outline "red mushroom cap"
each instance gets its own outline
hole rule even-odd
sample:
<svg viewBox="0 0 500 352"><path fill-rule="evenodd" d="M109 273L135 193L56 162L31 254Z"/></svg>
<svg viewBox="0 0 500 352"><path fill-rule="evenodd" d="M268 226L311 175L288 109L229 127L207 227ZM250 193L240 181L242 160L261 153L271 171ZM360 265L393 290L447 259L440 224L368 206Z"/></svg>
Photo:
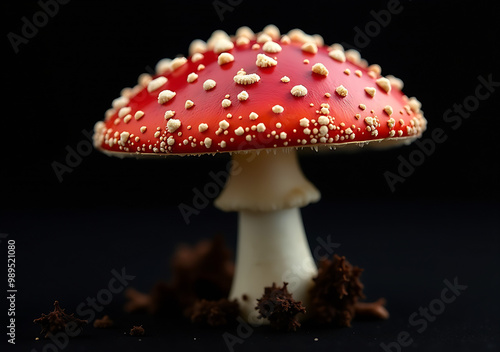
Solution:
<svg viewBox="0 0 500 352"><path fill-rule="evenodd" d="M380 66L367 64L354 49L345 51L340 45L324 46L320 35L311 36L294 29L281 37L276 27L268 26L258 36L243 26L232 39L222 31L216 31L206 44L199 39L190 44L190 58L179 57L173 60L162 60L157 66L157 75L153 77L146 74L141 75L137 87L122 90L122 96L113 101L113 108L106 113L105 121L98 122L95 127L94 143L96 147L111 154L133 155L140 154L162 155L177 154L195 154L278 148L331 146L355 143L362 144L373 141L399 141L407 143L421 136L426 124L418 101L402 94L402 81L392 76L382 77Z"/></svg>

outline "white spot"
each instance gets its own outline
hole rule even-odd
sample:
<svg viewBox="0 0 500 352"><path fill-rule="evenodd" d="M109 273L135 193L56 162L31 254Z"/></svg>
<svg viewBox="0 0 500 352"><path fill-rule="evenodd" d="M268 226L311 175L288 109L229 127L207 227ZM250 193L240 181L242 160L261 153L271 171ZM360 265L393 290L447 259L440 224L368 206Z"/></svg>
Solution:
<svg viewBox="0 0 500 352"><path fill-rule="evenodd" d="M375 75L375 77L381 74L381 69L380 65L376 64L371 64L373 65L368 66L367 70L370 72L373 72Z"/></svg>
<svg viewBox="0 0 500 352"><path fill-rule="evenodd" d="M225 38L221 38L217 40L214 46L214 52L217 54L233 49L234 45L231 41Z"/></svg>
<svg viewBox="0 0 500 352"><path fill-rule="evenodd" d="M138 80L138 84L142 87L147 87L147 86L152 79L152 77L150 74L146 73L143 73L139 75Z"/></svg>
<svg viewBox="0 0 500 352"><path fill-rule="evenodd" d="M279 39L280 35L280 32L278 27L272 24L265 26L262 32L268 35L274 40L275 40Z"/></svg>
<svg viewBox="0 0 500 352"><path fill-rule="evenodd" d="M145 133L147 131L147 127L145 126L141 126L140 128L140 132L143 133Z"/></svg>
<svg viewBox="0 0 500 352"><path fill-rule="evenodd" d="M163 104L169 101L173 98L175 97L176 93L172 91L168 90L163 90L165 91L160 92L158 96L158 102L159 104Z"/></svg>
<svg viewBox="0 0 500 352"><path fill-rule="evenodd" d="M236 135L240 136L244 134L244 130L241 126L239 127L234 131Z"/></svg>
<svg viewBox="0 0 500 352"><path fill-rule="evenodd" d="M175 111L171 110L167 110L164 115L164 118L167 119L168 119L174 116L175 115Z"/></svg>
<svg viewBox="0 0 500 352"><path fill-rule="evenodd" d="M281 82L286 83L290 82L290 78L288 76L284 76L281 78Z"/></svg>
<svg viewBox="0 0 500 352"><path fill-rule="evenodd" d="M313 72L320 75L327 76L329 72L326 68L322 63L317 63L312 66L312 72Z"/></svg>
<svg viewBox="0 0 500 352"><path fill-rule="evenodd" d="M157 78L150 81L147 87L148 92L152 92L158 89L165 84L168 80L166 77L161 76Z"/></svg>
<svg viewBox="0 0 500 352"><path fill-rule="evenodd" d="M391 87L394 87L399 90L402 90L404 86L404 84L402 80L392 75L387 75L386 78L390 81L391 85Z"/></svg>
<svg viewBox="0 0 500 352"><path fill-rule="evenodd" d="M145 114L143 111L139 110L135 113L134 118L137 120L141 119Z"/></svg>
<svg viewBox="0 0 500 352"><path fill-rule="evenodd" d="M343 97L346 97L348 94L348 90L342 85L341 85L336 88L336 93Z"/></svg>
<svg viewBox="0 0 500 352"><path fill-rule="evenodd" d="M188 109L189 109L195 105L193 101L191 100L186 100L185 104L185 108Z"/></svg>
<svg viewBox="0 0 500 352"><path fill-rule="evenodd" d="M286 132L281 132L280 134L280 138L283 140L284 140L288 137L287 136Z"/></svg>
<svg viewBox="0 0 500 352"><path fill-rule="evenodd" d="M253 31L247 26L242 26L237 29L235 34L237 38L238 37L244 37L248 39L254 39L255 35Z"/></svg>
<svg viewBox="0 0 500 352"><path fill-rule="evenodd" d="M277 43L272 41L267 41L262 47L263 51L270 53L277 53L281 51L282 50L281 46Z"/></svg>
<svg viewBox="0 0 500 352"><path fill-rule="evenodd" d="M325 136L328 132L328 127L324 125L320 127L319 130L319 135L321 136Z"/></svg>
<svg viewBox="0 0 500 352"><path fill-rule="evenodd" d="M177 119L169 119L167 123L167 128L168 132L172 133L176 131L181 125L181 121Z"/></svg>
<svg viewBox="0 0 500 352"><path fill-rule="evenodd" d="M259 123L257 126L257 131L260 132L264 132L266 129L266 127L264 123Z"/></svg>
<svg viewBox="0 0 500 352"><path fill-rule="evenodd" d="M275 66L277 65L277 61L270 57L264 54L258 54L257 56L256 65L263 68Z"/></svg>
<svg viewBox="0 0 500 352"><path fill-rule="evenodd" d="M240 36L236 38L236 45L239 46L245 45L249 43L250 41L250 39L246 37L242 36Z"/></svg>
<svg viewBox="0 0 500 352"><path fill-rule="evenodd" d="M122 118L123 117L130 113L131 109L130 107L123 107L119 110L118 115L118 117Z"/></svg>
<svg viewBox="0 0 500 352"><path fill-rule="evenodd" d="M342 63L346 61L346 57L344 51L343 51L339 49L333 49L335 50L331 50L328 55L333 59Z"/></svg>
<svg viewBox="0 0 500 352"><path fill-rule="evenodd" d="M318 120L317 120L320 125L328 125L330 122L329 118L326 116L319 116ZM308 126L304 126L302 127L306 127Z"/></svg>
<svg viewBox="0 0 500 352"><path fill-rule="evenodd" d="M257 43L262 44L272 40L271 36L265 33L263 33L259 35L257 39Z"/></svg>
<svg viewBox="0 0 500 352"><path fill-rule="evenodd" d="M224 99L222 102L222 107L225 108L229 108L227 107L231 106L231 101L228 99Z"/></svg>
<svg viewBox="0 0 500 352"><path fill-rule="evenodd" d="M415 97L411 97L408 102L408 104L413 112L416 113L420 112L421 107L421 103Z"/></svg>
<svg viewBox="0 0 500 352"><path fill-rule="evenodd" d="M222 130L226 130L229 126L230 124L225 120L223 120L219 122L219 126Z"/></svg>
<svg viewBox="0 0 500 352"><path fill-rule="evenodd" d="M250 120L256 120L258 118L258 114L254 113L256 112L251 112L249 115Z"/></svg>
<svg viewBox="0 0 500 352"><path fill-rule="evenodd" d="M191 61L194 63L203 59L204 57L205 56L201 53L196 53L191 57Z"/></svg>
<svg viewBox="0 0 500 352"><path fill-rule="evenodd" d="M234 82L238 84L246 85L255 83L260 81L260 76L254 73L253 74L249 74L241 73L240 74L241 70L238 74L233 77Z"/></svg>
<svg viewBox="0 0 500 352"><path fill-rule="evenodd" d="M232 54L228 53L221 53L218 57L218 63L219 65L223 65L234 61L234 57Z"/></svg>
<svg viewBox="0 0 500 352"><path fill-rule="evenodd" d="M388 127L391 129L394 127L396 122L394 118L390 118L387 122Z"/></svg>
<svg viewBox="0 0 500 352"><path fill-rule="evenodd" d="M122 96L118 98L117 98L112 101L112 107L116 110L118 110L122 108L123 107L127 106L129 102L129 98L125 97L126 96Z"/></svg>
<svg viewBox="0 0 500 352"><path fill-rule="evenodd" d="M207 91L212 89L216 86L216 82L215 81L211 79L207 79L203 84L203 89Z"/></svg>
<svg viewBox="0 0 500 352"><path fill-rule="evenodd" d="M301 48L303 52L304 51L307 52L314 54L316 54L318 50L317 45L313 42L307 42L303 44Z"/></svg>
<svg viewBox="0 0 500 352"><path fill-rule="evenodd" d="M293 96L300 97L306 96L308 92L306 87L302 85L296 85L291 89L291 93Z"/></svg>
<svg viewBox="0 0 500 352"><path fill-rule="evenodd" d="M284 44L290 44L291 42L291 40L289 36L287 35L283 35L281 39L280 40L281 43Z"/></svg>
<svg viewBox="0 0 500 352"><path fill-rule="evenodd" d="M204 131L208 130L208 125L205 123L200 123L198 126L198 131L202 132L206 132Z"/></svg>
<svg viewBox="0 0 500 352"><path fill-rule="evenodd" d="M376 89L372 87L365 87L364 89L366 93L372 97L372 98L374 97L376 93Z"/></svg>
<svg viewBox="0 0 500 352"><path fill-rule="evenodd" d="M124 144L128 141L130 134L130 133L125 131L120 134L120 141L121 145L126 145Z"/></svg>
<svg viewBox="0 0 500 352"><path fill-rule="evenodd" d="M195 82L193 81L197 80L198 76L196 73L193 72L191 73L187 76L187 82L190 83Z"/></svg>
<svg viewBox="0 0 500 352"><path fill-rule="evenodd" d="M301 127L309 127L310 121L310 120L304 117L305 118L302 118L299 122Z"/></svg>
<svg viewBox="0 0 500 352"><path fill-rule="evenodd" d="M354 49L350 49L345 52L346 59L351 62L360 64L359 63L361 62L361 57L360 52Z"/></svg>
<svg viewBox="0 0 500 352"><path fill-rule="evenodd" d="M390 105L386 105L384 108L384 110L389 116L393 114L393 110L391 106Z"/></svg>
<svg viewBox="0 0 500 352"><path fill-rule="evenodd" d="M374 124L374 120L373 117L369 116L368 116L366 117L365 117L364 121L367 125L371 126Z"/></svg>
<svg viewBox="0 0 500 352"><path fill-rule="evenodd" d="M386 78L382 77L376 80L377 85L381 88L386 92L389 93L391 89L391 84L389 80Z"/></svg>
<svg viewBox="0 0 500 352"><path fill-rule="evenodd" d="M171 64L172 60L167 58L166 58L159 60L157 64L155 66L155 70L157 74L162 74L169 73L172 71Z"/></svg>
<svg viewBox="0 0 500 352"><path fill-rule="evenodd" d="M210 148L212 144L212 139L208 137L207 136L204 140L204 144L206 148Z"/></svg>
<svg viewBox="0 0 500 352"><path fill-rule="evenodd" d="M281 113L285 110L284 109L283 107L279 105L276 105L272 107L272 111L275 113Z"/></svg>
<svg viewBox="0 0 500 352"><path fill-rule="evenodd" d="M183 65L187 62L187 59L184 57L178 57L174 59L173 59L171 63L171 66L172 70L175 70Z"/></svg>
<svg viewBox="0 0 500 352"><path fill-rule="evenodd" d="M248 99L249 98L249 94L245 91L240 92L237 96L238 100L240 101L244 101Z"/></svg>

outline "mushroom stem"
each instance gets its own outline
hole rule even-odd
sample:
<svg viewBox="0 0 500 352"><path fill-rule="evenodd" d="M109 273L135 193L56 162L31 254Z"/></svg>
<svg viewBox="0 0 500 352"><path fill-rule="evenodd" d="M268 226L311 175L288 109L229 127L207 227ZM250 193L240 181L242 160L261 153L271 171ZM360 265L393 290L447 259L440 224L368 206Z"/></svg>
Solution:
<svg viewBox="0 0 500 352"><path fill-rule="evenodd" d="M264 287L271 286L273 282L280 285L284 282L289 282L288 289L292 294L295 300L301 301L307 309L308 292L313 282L312 278L317 275L317 269L309 247L304 229L299 208L292 208L281 210L265 212L251 211L239 211L239 218L238 239L235 272L229 299L238 299L241 313L243 318L251 322L257 322L256 300L264 294Z"/></svg>
<svg viewBox="0 0 500 352"><path fill-rule="evenodd" d="M320 192L303 176L294 148L270 153L265 152L261 153L233 154L233 163L229 178L222 193L214 204L223 211L239 211L238 238L235 273L230 294L231 299L238 299L243 318L251 322L263 323L262 319L256 320L258 313L255 309L257 301L264 293L264 287L270 286L274 283L280 285L284 282L289 282L288 288L295 300L303 302L307 309L308 290L313 283L312 279L318 272L308 244L299 208L320 199Z"/></svg>

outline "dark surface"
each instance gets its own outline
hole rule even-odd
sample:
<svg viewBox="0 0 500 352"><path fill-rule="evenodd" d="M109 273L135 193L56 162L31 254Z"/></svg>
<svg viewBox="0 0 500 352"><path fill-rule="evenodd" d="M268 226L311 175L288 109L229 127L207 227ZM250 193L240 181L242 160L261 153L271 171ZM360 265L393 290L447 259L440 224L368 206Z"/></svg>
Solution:
<svg viewBox="0 0 500 352"><path fill-rule="evenodd" d="M253 333L235 346L234 351L248 351L285 345L290 351L303 348L383 351L379 344L394 341L402 331L408 331L415 342L404 349L420 351L498 351L500 330L498 297L499 283L499 232L496 217L500 208L490 203L348 203L340 204L326 202L304 208L303 217L312 250L328 241L338 243L335 253L346 256L351 263L365 268L362 278L367 299L372 301L384 296L391 316L387 321L354 321L351 328L319 328L306 324L295 333L277 333L266 327L255 328ZM125 267L127 275L136 276L128 285L146 293L158 279L169 279L168 260L178 242L195 243L199 239L212 237L216 230L222 232L230 246L234 248L236 220L234 214L225 214L212 208L206 209L187 226L173 207L160 210L108 212L103 210L69 211L8 212L0 219L10 239L16 239L18 257L18 323L17 350L26 350L25 345L42 352L45 341L34 341L40 330L31 320L51 310L53 301L57 299L70 314L89 297L100 297L112 277L111 270ZM126 315L122 312L123 294L117 293L100 313L86 306L81 317L92 320L108 313L118 324L117 328L100 330L88 326L82 335L68 342L69 350L88 351L155 349L173 347L189 350L226 350L223 333L238 335L236 328L220 329L201 329L184 322L173 323L167 319L156 320L141 314ZM468 286L453 302L445 305L444 311L420 333L421 323L409 325L410 316L440 297L446 279L453 283L456 277L458 284ZM147 334L140 340L124 335L134 325L143 325ZM324 220L333 214L333 222ZM328 223L336 225L335 231Z"/></svg>
<svg viewBox="0 0 500 352"><path fill-rule="evenodd" d="M24 17L31 19L41 8L37 2L2 2L4 30L2 79L4 86L0 146L0 225L2 258L6 258L5 240L15 239L17 256L17 351L43 350L46 342L34 340L40 330L31 320L51 311L55 299L71 314L89 297L95 297L110 283L112 269L136 276L130 285L146 292L159 278L169 278L168 259L179 242L192 243L222 232L233 249L235 244L236 214L225 214L208 206L187 225L176 207L181 204L193 205L193 188L202 189L211 179L208 172L224 170L228 156L147 160L109 158L93 150L59 180L52 167L53 162L65 163L69 147L74 149L88 139L82 131L90 131L123 87L134 85L139 74L152 70L159 59L187 53L189 43L196 38L207 39L216 28L232 34L244 24L256 31L273 22L283 33L297 27L311 34L320 33L327 44L338 42L355 45L356 28L364 29L374 19L373 13L387 8L388 1L336 2L307 2L298 8L285 1L265 4L245 0L219 18L211 2L71 2L62 6L16 54L7 37L11 31L20 35ZM404 80L406 95L418 97L429 123L424 140L440 127L449 138L438 146L392 192L383 175L387 170L396 174L402 159L408 160L419 148L415 145L382 152L336 153L302 156L301 163L306 175L323 192L322 202L303 208L304 221L312 249L329 237L341 245L335 251L366 270L362 276L368 300L386 297L391 318L383 322L355 322L352 328L340 329L303 327L294 334L277 334L266 328L258 328L233 349L239 351L278 348L292 350L383 350L379 344L394 342L402 331L408 331L414 343L401 351L491 351L500 350L498 313L499 265L499 183L498 106L500 86L470 112L468 118L446 121L447 111L475 95L480 76L500 82L497 15L487 1L448 2L440 1L401 1L403 9L360 50L363 57L382 66L383 74L392 74ZM123 294L117 293L97 317L107 313L121 322L117 329L97 330L89 325L81 336L68 342L67 351L152 350L228 350L221 330L199 329L183 323L169 323L138 315L122 314ZM408 323L410 315L441 296L445 280L454 281L469 287L420 333ZM0 314L0 350L12 347L6 344L7 309L3 298ZM143 324L147 334L140 339L124 335L132 326ZM7 264L3 264L1 280L5 282ZM237 336L235 327L226 331Z"/></svg>

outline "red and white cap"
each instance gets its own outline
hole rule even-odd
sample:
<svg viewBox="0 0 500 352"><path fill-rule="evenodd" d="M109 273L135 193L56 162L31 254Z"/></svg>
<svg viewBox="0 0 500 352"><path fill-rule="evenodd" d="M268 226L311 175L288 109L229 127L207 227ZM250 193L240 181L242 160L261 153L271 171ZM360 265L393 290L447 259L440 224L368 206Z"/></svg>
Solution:
<svg viewBox="0 0 500 352"><path fill-rule="evenodd" d="M354 50L345 51L340 44L325 46L320 35L308 35L296 28L284 36L272 24L256 35L247 27L241 27L232 38L222 31L215 31L207 42L196 40L191 43L188 57L161 60L156 67L156 75L142 74L136 87L124 89L120 97L114 100L104 119L95 125L94 143L97 148L111 155L180 155L272 149L347 145L379 141L384 145L408 143L421 136L427 125L418 101L402 94L402 81L392 76L381 76L380 65L370 65Z"/></svg>

